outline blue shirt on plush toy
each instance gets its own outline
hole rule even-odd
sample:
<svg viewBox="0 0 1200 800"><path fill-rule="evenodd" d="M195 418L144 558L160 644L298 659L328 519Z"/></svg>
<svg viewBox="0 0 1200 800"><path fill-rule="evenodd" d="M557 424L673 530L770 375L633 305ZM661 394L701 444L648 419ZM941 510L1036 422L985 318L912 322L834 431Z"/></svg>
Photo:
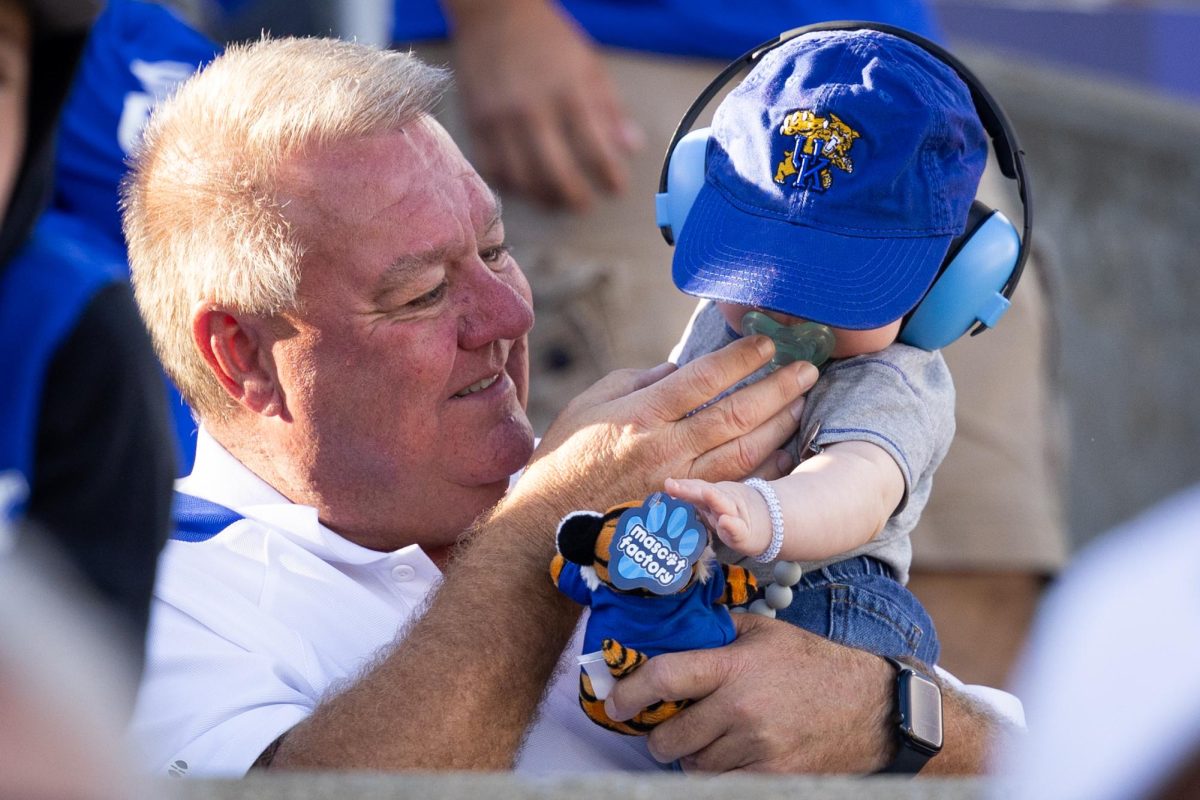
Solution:
<svg viewBox="0 0 1200 800"><path fill-rule="evenodd" d="M721 601L725 586L724 574L718 568L705 583L694 581L680 592L667 596L633 594L617 591L602 583L592 590L580 571L587 568L566 562L559 577L558 588L578 603L591 609L584 639L584 651L601 650L603 639L616 637L650 657L667 652L722 646L733 641L735 634L731 618Z"/></svg>
<svg viewBox="0 0 1200 800"><path fill-rule="evenodd" d="M563 519L556 534L559 553L551 563L551 577L562 592L591 611L584 634L584 652L600 651L612 676L623 677L650 657L669 652L721 646L732 642L736 634L727 606L747 602L755 587L754 577L741 567L718 564L710 545L711 535L691 505L657 492L645 500L617 505L603 514L577 511ZM688 700L658 703L624 723L609 719L585 671L580 674L580 704L591 719L602 726L628 735L642 735L688 704Z"/></svg>

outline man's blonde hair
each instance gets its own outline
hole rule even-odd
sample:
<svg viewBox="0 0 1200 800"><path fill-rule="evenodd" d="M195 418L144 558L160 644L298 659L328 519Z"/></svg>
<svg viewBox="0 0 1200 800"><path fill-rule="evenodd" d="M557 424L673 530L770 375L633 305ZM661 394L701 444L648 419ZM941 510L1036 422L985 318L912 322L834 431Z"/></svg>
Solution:
<svg viewBox="0 0 1200 800"><path fill-rule="evenodd" d="M446 71L426 65L410 54L376 49L336 39L285 38L232 46L157 108L147 126L123 187L124 227L136 297L163 364L199 416L226 416L233 405L192 342L191 313L196 303L205 299L236 313L270 315L295 307L302 253L275 199L281 163L306 149L395 130L431 111L448 82Z"/></svg>

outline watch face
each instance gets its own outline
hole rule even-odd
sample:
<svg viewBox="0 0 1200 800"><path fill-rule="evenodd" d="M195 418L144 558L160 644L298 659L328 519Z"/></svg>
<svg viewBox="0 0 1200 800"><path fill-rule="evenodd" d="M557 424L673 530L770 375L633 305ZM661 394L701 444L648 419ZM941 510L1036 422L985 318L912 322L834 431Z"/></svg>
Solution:
<svg viewBox="0 0 1200 800"><path fill-rule="evenodd" d="M936 752L941 748L943 741L942 707L940 691L936 685L922 676L906 671L903 675L905 679L901 681L901 709L906 712L902 722L909 736L916 742Z"/></svg>

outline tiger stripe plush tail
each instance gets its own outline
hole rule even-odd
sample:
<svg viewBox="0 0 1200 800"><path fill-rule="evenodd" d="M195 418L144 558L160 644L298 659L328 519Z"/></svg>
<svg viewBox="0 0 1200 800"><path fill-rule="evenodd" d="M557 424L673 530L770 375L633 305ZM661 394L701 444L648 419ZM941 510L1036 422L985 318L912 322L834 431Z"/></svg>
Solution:
<svg viewBox="0 0 1200 800"><path fill-rule="evenodd" d="M749 602L754 595L757 588L757 582L755 576L745 568L735 565L722 564L721 568L725 572L726 582L725 589L719 601L726 605L743 605Z"/></svg>
<svg viewBox="0 0 1200 800"><path fill-rule="evenodd" d="M688 705L691 700L661 701L652 704L627 721L621 722L610 719L605 711L603 701L596 698L590 679L585 672L581 671L580 680L580 705L589 718L603 727L627 735L646 735L659 723L669 718ZM607 666L614 677L619 679L629 674L646 661L647 657L644 653L624 646L611 638L602 641L602 652Z"/></svg>
<svg viewBox="0 0 1200 800"><path fill-rule="evenodd" d="M641 652L631 648L627 648L614 639L607 638L602 641L602 651L605 662L613 676L619 679L630 673L647 660L646 656Z"/></svg>

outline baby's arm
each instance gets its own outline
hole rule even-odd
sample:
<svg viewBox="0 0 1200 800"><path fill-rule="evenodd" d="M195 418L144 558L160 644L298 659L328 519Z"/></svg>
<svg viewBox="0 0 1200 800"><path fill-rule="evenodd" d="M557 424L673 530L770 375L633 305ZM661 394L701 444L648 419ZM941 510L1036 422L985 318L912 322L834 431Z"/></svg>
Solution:
<svg viewBox="0 0 1200 800"><path fill-rule="evenodd" d="M834 557L864 544L880 532L903 498L905 487L901 470L885 449L864 441L847 441L829 445L825 450L801 463L791 474L770 482L779 499L784 521L784 539L779 557L788 560L813 561ZM770 545L772 530L768 506L756 489L739 482L710 483L694 479L668 480L664 488L674 497L693 503L722 540L737 552L752 556L762 553Z"/></svg>

